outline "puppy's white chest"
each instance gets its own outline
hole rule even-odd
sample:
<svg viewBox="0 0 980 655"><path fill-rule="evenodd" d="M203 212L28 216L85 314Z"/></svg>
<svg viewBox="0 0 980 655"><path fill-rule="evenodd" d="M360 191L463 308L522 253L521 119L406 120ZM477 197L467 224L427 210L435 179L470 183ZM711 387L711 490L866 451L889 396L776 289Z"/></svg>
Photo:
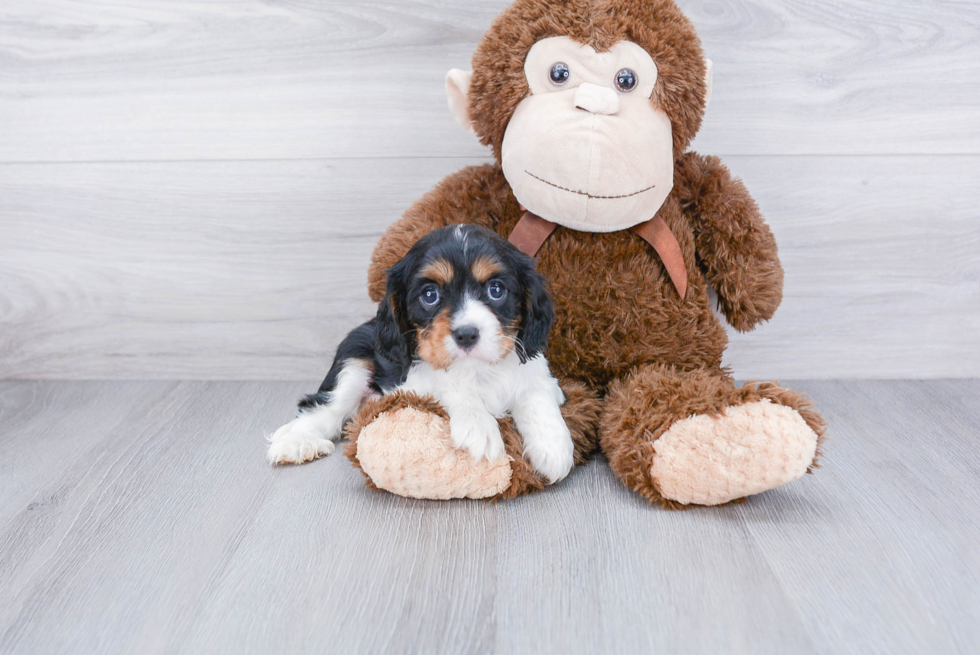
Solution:
<svg viewBox="0 0 980 655"><path fill-rule="evenodd" d="M515 355L513 363L507 358L496 364L476 363L469 365L455 365L447 369L435 369L423 362L412 367L402 389L430 395L446 407L461 404L481 406L489 413L498 418L509 415L516 397L523 387L517 378L519 362Z"/></svg>
<svg viewBox="0 0 980 655"><path fill-rule="evenodd" d="M477 372L474 379L473 391L481 400L489 413L498 419L509 415L513 405L514 397L514 386L516 382L513 375L502 372Z"/></svg>

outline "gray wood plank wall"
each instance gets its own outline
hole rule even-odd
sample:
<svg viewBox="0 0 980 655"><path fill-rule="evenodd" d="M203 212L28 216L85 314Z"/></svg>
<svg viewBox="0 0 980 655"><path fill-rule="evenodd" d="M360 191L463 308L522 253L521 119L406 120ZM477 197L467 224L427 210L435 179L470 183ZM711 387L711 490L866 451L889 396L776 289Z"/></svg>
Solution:
<svg viewBox="0 0 980 655"><path fill-rule="evenodd" d="M464 0L168 3L130 0L96 4L58 0L6 0L0 7L0 378L317 378L345 332L373 311L365 292L365 270L372 246L384 228L441 177L465 164L488 160L488 152L454 123L445 106L442 79L447 68L466 66L478 39L505 2ZM715 65L715 92L696 150L721 155L753 192L777 234L787 274L786 301L772 322L751 335L734 335L728 359L739 377L935 377L980 375L980 187L980 5L971 1L933 0L899 3L793 0L682 1Z"/></svg>

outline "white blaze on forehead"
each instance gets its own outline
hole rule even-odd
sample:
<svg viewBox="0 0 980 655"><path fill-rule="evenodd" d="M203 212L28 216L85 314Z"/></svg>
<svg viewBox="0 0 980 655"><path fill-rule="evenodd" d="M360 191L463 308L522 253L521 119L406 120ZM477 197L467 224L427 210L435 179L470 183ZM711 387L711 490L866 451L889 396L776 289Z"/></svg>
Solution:
<svg viewBox="0 0 980 655"><path fill-rule="evenodd" d="M446 349L457 360L468 356L488 361L496 361L500 359L502 354L502 330L499 320L486 304L474 298L467 296L460 307L452 316L452 330L464 327L476 327L479 331L479 338L474 348L467 352L457 346L451 334L446 337Z"/></svg>
<svg viewBox="0 0 980 655"><path fill-rule="evenodd" d="M486 304L467 295L460 308L452 317L452 325L453 329L466 326L476 327L480 330L481 334L499 330L500 326L499 321L496 316Z"/></svg>
<svg viewBox="0 0 980 655"><path fill-rule="evenodd" d="M461 243L461 247L464 257L466 254L468 242L468 236L462 225L456 225L453 231L455 239Z"/></svg>

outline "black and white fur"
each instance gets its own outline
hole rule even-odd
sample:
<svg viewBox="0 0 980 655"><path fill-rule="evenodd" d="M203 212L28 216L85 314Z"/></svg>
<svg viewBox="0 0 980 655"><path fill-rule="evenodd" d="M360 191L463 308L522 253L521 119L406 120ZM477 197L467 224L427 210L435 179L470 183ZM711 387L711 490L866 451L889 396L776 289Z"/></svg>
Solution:
<svg viewBox="0 0 980 655"><path fill-rule="evenodd" d="M573 467L573 442L559 410L565 398L544 357L554 313L542 276L535 270L533 261L494 232L475 226L455 225L426 234L388 273L386 293L375 318L353 330L341 343L332 366L318 392L301 400L298 417L280 428L269 439L268 459L273 464L302 463L332 453L346 423L369 398L400 389L434 396L449 414L451 435L456 446L468 450L474 458L497 459L505 449L496 419L511 415L523 439L525 455L535 469L552 483L565 477Z"/></svg>

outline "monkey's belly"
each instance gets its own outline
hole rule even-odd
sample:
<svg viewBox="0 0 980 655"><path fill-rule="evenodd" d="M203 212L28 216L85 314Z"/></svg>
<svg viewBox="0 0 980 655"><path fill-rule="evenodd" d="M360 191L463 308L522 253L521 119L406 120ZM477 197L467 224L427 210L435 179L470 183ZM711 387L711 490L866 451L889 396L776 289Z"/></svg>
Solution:
<svg viewBox="0 0 980 655"><path fill-rule="evenodd" d="M718 367L728 337L710 308L706 282L699 274L690 279L686 298L681 301L656 255L649 246L625 233L600 234L563 231L555 234L555 243L539 254L539 270L550 278L556 318L549 345L548 358L556 374L583 380L598 388L642 364L663 363L687 370L703 367Z"/></svg>

